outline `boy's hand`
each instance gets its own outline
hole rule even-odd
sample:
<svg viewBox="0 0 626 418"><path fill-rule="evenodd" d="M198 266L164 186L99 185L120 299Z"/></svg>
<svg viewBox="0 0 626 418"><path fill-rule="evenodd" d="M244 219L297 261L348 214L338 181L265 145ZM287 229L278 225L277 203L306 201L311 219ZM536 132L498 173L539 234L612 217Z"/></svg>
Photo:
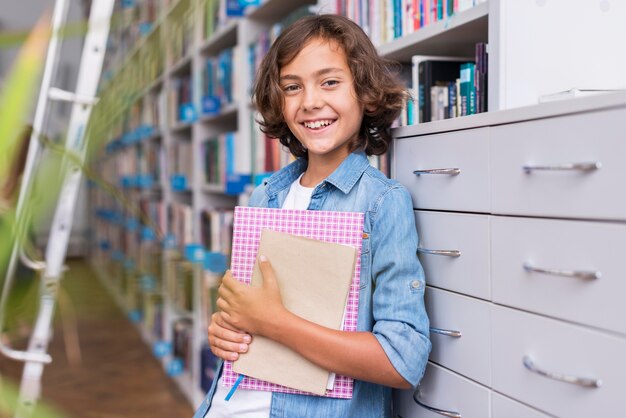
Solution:
<svg viewBox="0 0 626 418"><path fill-rule="evenodd" d="M225 360L235 361L239 358L239 353L243 353L247 352L249 343L251 342L251 336L241 331L232 328L222 318L223 312L214 312L211 317L211 322L208 328L208 340L212 351L214 355Z"/></svg>
<svg viewBox="0 0 626 418"><path fill-rule="evenodd" d="M259 264L263 279L262 287L252 287L239 282L233 278L230 272L226 274L218 291L219 297L216 304L222 312L222 318L229 327L242 330L254 335L265 335L270 326L283 315L285 311L274 272L267 258L259 256Z"/></svg>

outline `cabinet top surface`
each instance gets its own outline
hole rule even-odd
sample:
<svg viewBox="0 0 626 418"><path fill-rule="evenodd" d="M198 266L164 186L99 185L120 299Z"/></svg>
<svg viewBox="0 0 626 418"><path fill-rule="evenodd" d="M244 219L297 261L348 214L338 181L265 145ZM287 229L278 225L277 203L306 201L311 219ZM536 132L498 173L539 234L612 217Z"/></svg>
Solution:
<svg viewBox="0 0 626 418"><path fill-rule="evenodd" d="M490 112L409 126L398 127L393 129L393 135L398 139L444 132L521 122L530 120L598 111L616 108L626 108L626 91L620 91L585 97L578 97L534 105Z"/></svg>

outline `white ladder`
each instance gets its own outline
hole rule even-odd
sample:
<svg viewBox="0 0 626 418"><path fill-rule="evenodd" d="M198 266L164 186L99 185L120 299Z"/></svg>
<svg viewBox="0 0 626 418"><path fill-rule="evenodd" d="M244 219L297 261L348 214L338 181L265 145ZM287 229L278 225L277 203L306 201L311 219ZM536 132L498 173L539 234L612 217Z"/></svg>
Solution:
<svg viewBox="0 0 626 418"><path fill-rule="evenodd" d="M62 276L77 198L82 177L81 167L65 156L62 165L63 182L56 206L43 262L30 260L24 253L20 233L15 234L17 238L13 245L0 301L0 330L3 326L6 305L19 258L26 267L43 271L38 317L26 351L19 351L9 348L0 341L0 353L9 358L26 363L23 372L15 418L27 418L31 416L41 391L41 379L44 365L53 361L47 350L51 335L51 328L55 307L58 286ZM82 165L86 154L85 132L93 104L97 101L95 94L101 73L112 12L115 0L93 0L78 74L76 93L67 92L50 86L57 67L59 37L66 20L69 0L56 0L52 20L52 30L33 125L33 135L30 142L16 210L16 225L24 224L30 210L25 203L31 191L33 176L42 149L38 139L46 119L47 105L49 100L69 101L73 103L64 150L79 157Z"/></svg>

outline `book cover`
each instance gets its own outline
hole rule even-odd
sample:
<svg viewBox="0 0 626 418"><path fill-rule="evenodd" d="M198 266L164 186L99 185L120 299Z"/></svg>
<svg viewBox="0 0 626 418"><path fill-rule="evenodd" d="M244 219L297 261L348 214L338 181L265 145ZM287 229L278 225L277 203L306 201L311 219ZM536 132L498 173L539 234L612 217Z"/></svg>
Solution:
<svg viewBox="0 0 626 418"><path fill-rule="evenodd" d="M267 256L273 268L285 308L300 317L328 328L340 329L356 259L356 251L354 247L315 240L281 232L263 229L261 235L258 253ZM326 393L330 372L316 365L290 349L272 340L255 335L247 353L242 354L232 367L235 372L292 388L319 395ZM263 278L257 261L254 268L251 285L255 287L262 287Z"/></svg>
<svg viewBox="0 0 626 418"><path fill-rule="evenodd" d="M235 211L233 229L233 242L231 256L231 271L235 279L250 284L263 228L337 244L348 245L355 248L357 253L355 266L341 329L345 331L356 331L358 315L360 272L360 256L362 241L364 214L353 212L319 211L258 208L236 206ZM308 393L258 379L246 377L240 383L240 388L289 393ZM335 379L333 389L326 392L325 396L348 399L352 397L353 379L338 374ZM232 369L232 361L224 364L223 381L226 386L232 386L239 376Z"/></svg>
<svg viewBox="0 0 626 418"><path fill-rule="evenodd" d="M461 91L462 112L462 116L476 114L475 101L475 87L474 83L475 75L475 63L462 63L460 75L461 83L460 87Z"/></svg>
<svg viewBox="0 0 626 418"><path fill-rule="evenodd" d="M476 97L476 112L481 113L486 112L488 108L487 100L488 96L488 48L487 44L483 42L478 42L475 47L476 53L475 83Z"/></svg>

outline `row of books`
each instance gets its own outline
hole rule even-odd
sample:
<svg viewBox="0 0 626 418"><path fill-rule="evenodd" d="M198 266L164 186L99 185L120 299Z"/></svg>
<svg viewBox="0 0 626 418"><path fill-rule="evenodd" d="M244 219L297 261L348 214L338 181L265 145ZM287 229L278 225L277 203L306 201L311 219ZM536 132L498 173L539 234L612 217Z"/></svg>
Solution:
<svg viewBox="0 0 626 418"><path fill-rule="evenodd" d="M160 199L154 199L149 197L145 197L139 200L139 209L143 219L146 219L149 223L143 222L145 227L146 226L153 231L153 240L158 244L159 237L164 237L168 227L167 222L167 212L165 203Z"/></svg>
<svg viewBox="0 0 626 418"><path fill-rule="evenodd" d="M150 142L141 147L137 145L126 147L117 154L115 158L107 159L101 166L104 180L113 185L125 187L141 187L146 188L150 187L161 178L164 156L161 144L157 142ZM142 177L140 182L136 181L131 183L125 182L129 177Z"/></svg>
<svg viewBox="0 0 626 418"><path fill-rule="evenodd" d="M166 44L168 49L167 61L169 67L188 55L193 46L194 27L195 15L196 11L194 3L190 0L180 0L172 12L168 15L166 24L167 26L167 40Z"/></svg>
<svg viewBox="0 0 626 418"><path fill-rule="evenodd" d="M170 179L174 176L182 176L185 180L185 184L181 186L174 186L173 188L180 190L186 190L190 188L191 182L194 177L194 163L193 165L194 156L192 142L189 140L182 140L177 140L177 141L169 147L168 156L168 171Z"/></svg>
<svg viewBox="0 0 626 418"><path fill-rule="evenodd" d="M235 132L228 132L212 138L209 138L202 143L202 149L204 177L205 184L220 186L225 190L232 175L241 174L250 174L249 152L245 144L240 143L240 136Z"/></svg>
<svg viewBox="0 0 626 418"><path fill-rule="evenodd" d="M289 153L288 149L281 145L278 139L269 137L261 131L259 126L254 119L259 116L253 115L250 121L250 125L252 140L252 164L251 168L253 175L253 185L259 185L263 179L294 161L294 157Z"/></svg>
<svg viewBox="0 0 626 418"><path fill-rule="evenodd" d="M142 100L137 100L130 108L128 112L125 116L121 125L121 136L124 133L134 132L143 127L150 127L154 131L156 131L160 118L160 109L158 101L151 97L147 97Z"/></svg>
<svg viewBox="0 0 626 418"><path fill-rule="evenodd" d="M204 0L203 5L204 17L203 22L202 33L205 39L210 38L214 33L228 24L232 19L244 16L246 8L259 5L262 0Z"/></svg>
<svg viewBox="0 0 626 418"><path fill-rule="evenodd" d="M142 324L145 330L156 340L162 340L164 337L163 329L164 309L164 299L162 294L156 293L151 293L144 296L144 303L142 315Z"/></svg>
<svg viewBox="0 0 626 418"><path fill-rule="evenodd" d="M167 293L172 305L178 313L187 314L193 314L193 306L194 276L193 268L193 264L187 261L176 261L173 270L174 274L168 278Z"/></svg>
<svg viewBox="0 0 626 418"><path fill-rule="evenodd" d="M487 111L487 45L479 42L476 46L476 54L474 58L425 56L413 56L412 60L413 70L413 92L416 99L413 123L421 123L480 113Z"/></svg>
<svg viewBox="0 0 626 418"><path fill-rule="evenodd" d="M229 255L231 251L233 230L234 211L231 209L205 209L200 214L200 241L204 248L210 251Z"/></svg>
<svg viewBox="0 0 626 418"><path fill-rule="evenodd" d="M193 234L193 229L194 227L192 207L190 205L174 202L169 204L167 211L167 231L175 237L175 241L178 246L182 247L185 245L194 243Z"/></svg>
<svg viewBox="0 0 626 418"><path fill-rule="evenodd" d="M119 3L119 7L115 9L103 68L103 73L111 76L122 66L124 61L128 55L145 36L149 36L154 33L153 29L156 22L169 6L170 0L124 0ZM162 51L160 48L148 48L150 53ZM150 54L146 54L141 61L146 62L146 57ZM157 62L150 60L152 64Z"/></svg>
<svg viewBox="0 0 626 418"><path fill-rule="evenodd" d="M193 349L193 322L189 317L184 317L175 320L172 324L172 351L174 357L180 359L183 363L183 370L189 371L192 363Z"/></svg>
<svg viewBox="0 0 626 418"><path fill-rule="evenodd" d="M376 46L410 34L429 24L449 18L455 14L466 10L486 0L376 0L372 1L350 0L321 0L320 5L321 11L343 15L358 23L365 31Z"/></svg>
<svg viewBox="0 0 626 418"><path fill-rule="evenodd" d="M234 102L234 93L236 90L236 77L234 77L234 48L227 48L214 57L207 58L203 72L201 76L202 84L202 114L214 114L219 113L222 108Z"/></svg>
<svg viewBox="0 0 626 418"><path fill-rule="evenodd" d="M172 79L172 88L167 92L168 96L168 113L170 126L180 123L187 123L194 122L197 117L196 111L193 102L193 94L192 87L193 85L192 76L189 74Z"/></svg>

